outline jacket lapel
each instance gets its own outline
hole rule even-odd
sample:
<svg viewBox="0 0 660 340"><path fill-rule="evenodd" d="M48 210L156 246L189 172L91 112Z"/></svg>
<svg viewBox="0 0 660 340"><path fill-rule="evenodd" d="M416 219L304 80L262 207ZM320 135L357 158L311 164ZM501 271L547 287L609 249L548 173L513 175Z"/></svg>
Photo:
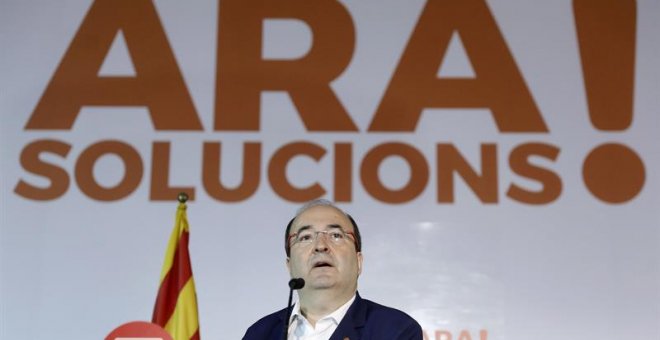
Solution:
<svg viewBox="0 0 660 340"><path fill-rule="evenodd" d="M280 321L278 327L274 327L273 329L276 333L271 335L270 339L285 340L284 331L285 327L287 330L289 325L288 320L285 320L287 312L287 308L285 308L279 313L279 317ZM293 310L293 306L289 309Z"/></svg>
<svg viewBox="0 0 660 340"><path fill-rule="evenodd" d="M360 295L356 291L356 298L353 303L349 308L346 314L342 320L338 325L337 328L330 338L330 340L357 340L361 339L362 331L366 321L367 311L366 306L362 301Z"/></svg>

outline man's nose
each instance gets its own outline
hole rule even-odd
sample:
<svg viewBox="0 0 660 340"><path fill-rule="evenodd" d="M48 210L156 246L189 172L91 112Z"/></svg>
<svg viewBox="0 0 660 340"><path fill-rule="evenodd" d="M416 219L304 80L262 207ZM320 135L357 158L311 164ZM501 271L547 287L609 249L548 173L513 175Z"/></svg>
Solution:
<svg viewBox="0 0 660 340"><path fill-rule="evenodd" d="M317 252L326 252L328 249L328 242L326 238L327 234L325 233L318 233L316 238L314 242L314 250Z"/></svg>

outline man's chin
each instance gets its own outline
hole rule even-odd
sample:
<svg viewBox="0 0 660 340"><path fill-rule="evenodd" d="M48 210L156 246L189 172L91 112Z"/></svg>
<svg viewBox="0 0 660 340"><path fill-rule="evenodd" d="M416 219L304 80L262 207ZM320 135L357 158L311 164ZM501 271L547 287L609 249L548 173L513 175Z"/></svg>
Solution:
<svg viewBox="0 0 660 340"><path fill-rule="evenodd" d="M327 289L332 288L335 284L335 280L329 277L319 277L309 278L310 282L306 282L306 284L309 288L316 289Z"/></svg>

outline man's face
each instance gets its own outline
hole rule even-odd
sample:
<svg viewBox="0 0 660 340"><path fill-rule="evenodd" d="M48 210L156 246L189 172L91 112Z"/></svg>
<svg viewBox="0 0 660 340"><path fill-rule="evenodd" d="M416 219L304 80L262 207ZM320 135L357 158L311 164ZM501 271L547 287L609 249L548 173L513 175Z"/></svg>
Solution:
<svg viewBox="0 0 660 340"><path fill-rule="evenodd" d="M331 241L327 234L320 233L314 241L309 244L296 243L291 245L290 258L286 260L291 277L296 278L300 277L305 280L304 290L327 289L336 289L341 292L352 293L357 289L357 279L362 269L362 254L355 250L355 239L351 236L347 236L344 242L338 244ZM313 231L336 231L340 228L347 232L354 232L351 222L345 215L333 207L325 206L315 206L300 214L291 227L290 234L294 234L302 229Z"/></svg>

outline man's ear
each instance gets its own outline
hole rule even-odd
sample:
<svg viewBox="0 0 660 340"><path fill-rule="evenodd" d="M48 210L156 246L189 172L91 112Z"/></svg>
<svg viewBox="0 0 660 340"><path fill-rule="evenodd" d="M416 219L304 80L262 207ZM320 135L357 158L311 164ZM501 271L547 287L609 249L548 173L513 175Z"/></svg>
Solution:
<svg viewBox="0 0 660 340"><path fill-rule="evenodd" d="M363 256L361 252L357 252L357 258L358 272L358 276L360 275L362 271L363 257Z"/></svg>
<svg viewBox="0 0 660 340"><path fill-rule="evenodd" d="M288 256L286 259L286 265L289 272L290 274L291 270L290 263L290 259Z"/></svg>

